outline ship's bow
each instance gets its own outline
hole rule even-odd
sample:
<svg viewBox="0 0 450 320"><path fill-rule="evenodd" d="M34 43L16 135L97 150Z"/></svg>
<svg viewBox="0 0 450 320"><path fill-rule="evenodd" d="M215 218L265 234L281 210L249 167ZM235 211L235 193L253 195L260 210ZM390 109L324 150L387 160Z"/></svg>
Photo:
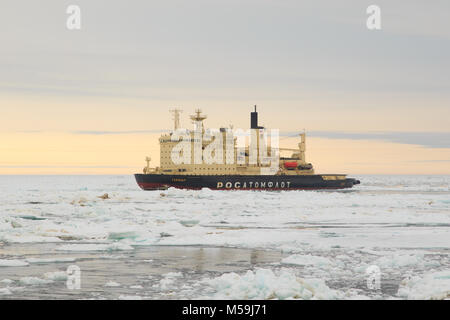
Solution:
<svg viewBox="0 0 450 320"><path fill-rule="evenodd" d="M169 186L165 185L161 175L157 174L134 174L137 183L141 189L146 190L166 190Z"/></svg>

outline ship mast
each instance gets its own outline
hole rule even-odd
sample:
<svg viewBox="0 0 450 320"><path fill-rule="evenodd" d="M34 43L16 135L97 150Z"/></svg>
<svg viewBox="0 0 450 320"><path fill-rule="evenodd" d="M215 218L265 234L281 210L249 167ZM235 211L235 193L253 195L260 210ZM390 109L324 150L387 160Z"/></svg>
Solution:
<svg viewBox="0 0 450 320"><path fill-rule="evenodd" d="M306 133L304 129L304 132L300 134L301 140L302 141L298 144L300 153L300 160L301 164L306 164L305 154L306 148Z"/></svg>
<svg viewBox="0 0 450 320"><path fill-rule="evenodd" d="M170 112L173 113L174 126L174 130L176 130L180 128L180 114L181 112L182 114L183 110L175 108L176 109L171 109Z"/></svg>
<svg viewBox="0 0 450 320"><path fill-rule="evenodd" d="M195 125L196 125L195 128L197 130L201 129L203 133L204 132L204 128L203 123L202 121L206 119L208 117L205 115L201 115L202 112L201 109L196 109L195 114L190 116L191 120L193 120ZM201 126L200 128L197 126Z"/></svg>

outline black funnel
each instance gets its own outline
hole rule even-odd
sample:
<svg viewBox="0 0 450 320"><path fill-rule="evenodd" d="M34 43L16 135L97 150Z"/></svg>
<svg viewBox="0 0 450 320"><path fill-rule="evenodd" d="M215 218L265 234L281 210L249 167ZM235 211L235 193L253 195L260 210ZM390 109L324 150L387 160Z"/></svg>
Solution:
<svg viewBox="0 0 450 320"><path fill-rule="evenodd" d="M251 129L258 129L258 114L256 110L256 104L255 107L255 111L253 112L251 112Z"/></svg>

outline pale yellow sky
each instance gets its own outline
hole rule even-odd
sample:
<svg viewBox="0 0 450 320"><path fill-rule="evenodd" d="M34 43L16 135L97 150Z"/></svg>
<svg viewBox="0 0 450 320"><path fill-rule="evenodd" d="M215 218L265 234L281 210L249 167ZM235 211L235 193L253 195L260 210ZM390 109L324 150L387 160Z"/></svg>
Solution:
<svg viewBox="0 0 450 320"><path fill-rule="evenodd" d="M159 165L159 153L158 138L160 134L151 130L171 129L173 124L167 107L156 108L165 112L151 112L155 109L139 111L138 107L145 101L137 102L130 99L130 104L134 106L123 111L113 103L106 105L83 102L78 109L75 102L60 104L58 110L55 104L47 101L41 106L35 101L10 103L7 116L0 120L3 127L10 126L9 130L0 131L0 174L133 174L141 171L145 163L144 158L149 155L153 158L152 166ZM432 148L419 145L369 139L343 139L316 137L312 136L307 138L307 160L312 162L319 173L375 174L450 174L450 148ZM339 123L332 123L333 115L329 114L323 118L326 125L318 121L310 123L298 120L298 131L304 125L309 130L322 130L326 128L331 136L343 129ZM260 118L269 126L273 122L279 122L280 118L286 118L287 123L292 123L292 119L287 112L280 112L277 119L268 116L264 111L267 107L260 107ZM231 119L235 119L247 129L251 108L242 108L238 114L226 114ZM211 122L224 125L231 123L220 111L209 113L206 123L209 127ZM281 146L288 147L295 147L296 139L282 137ZM182 118L182 124L189 124L187 118L193 108L185 108ZM366 122L362 121L353 127L362 130L362 125L369 127L372 120L369 116ZM286 126L280 130L293 130L297 119L290 127ZM65 109L78 111L65 113ZM6 105L7 101L2 101L2 106ZM422 129L432 129L423 125Z"/></svg>
<svg viewBox="0 0 450 320"><path fill-rule="evenodd" d="M227 98L212 100L201 98L200 94L198 100L158 100L151 98L118 97L74 96L65 97L40 94L27 94L22 96L7 94L0 95L0 132L32 131L126 131L169 129L173 126L169 110L175 106L184 109L181 124L190 127L189 115L199 106L208 116L207 123L209 127L227 126L232 123L235 127L244 128L249 127L249 114L253 109L253 105L257 103L260 113L260 123L268 127L283 130L319 130L361 132L379 131L420 132L450 132L450 98L432 95L423 95L417 96L413 93L400 95L372 94L354 94L344 95L309 92L304 92L302 99L281 100L261 98L256 101ZM175 94L180 95L175 89Z"/></svg>

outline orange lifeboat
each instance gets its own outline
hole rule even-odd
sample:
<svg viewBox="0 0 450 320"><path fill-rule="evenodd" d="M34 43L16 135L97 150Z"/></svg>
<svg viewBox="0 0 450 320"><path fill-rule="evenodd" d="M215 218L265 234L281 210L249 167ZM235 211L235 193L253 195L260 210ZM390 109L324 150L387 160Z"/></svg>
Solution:
<svg viewBox="0 0 450 320"><path fill-rule="evenodd" d="M294 169L298 166L297 162L285 162L284 165L285 168L288 169Z"/></svg>

